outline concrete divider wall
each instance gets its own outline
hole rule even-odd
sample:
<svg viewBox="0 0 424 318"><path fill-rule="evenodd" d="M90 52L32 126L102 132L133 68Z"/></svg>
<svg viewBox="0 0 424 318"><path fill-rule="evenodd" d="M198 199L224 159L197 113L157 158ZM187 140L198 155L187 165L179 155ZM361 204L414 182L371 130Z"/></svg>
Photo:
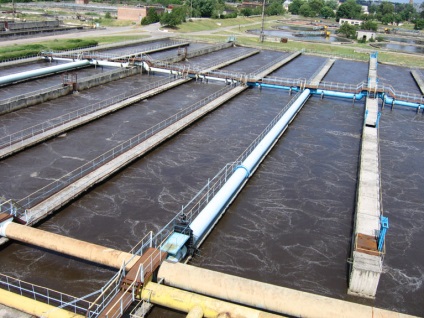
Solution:
<svg viewBox="0 0 424 318"><path fill-rule="evenodd" d="M0 101L0 115L38 104L64 96L73 92L72 86L55 86L50 90L45 90L41 92L35 91L33 95L14 100L10 99ZM122 69L116 72L109 72L105 74L100 74L89 78L83 79L78 83L78 90L84 90L116 80L141 73L141 68L136 67L128 69Z"/></svg>
<svg viewBox="0 0 424 318"><path fill-rule="evenodd" d="M72 86L54 86L51 90L40 93L39 94L35 92L34 95L12 101L8 100L0 101L0 115L14 111L19 109L24 108L31 106L50 100L55 99L68 94L72 92Z"/></svg>
<svg viewBox="0 0 424 318"><path fill-rule="evenodd" d="M220 45L216 45L202 49L191 52L188 52L186 57L184 56L177 56L164 59L166 62L171 63L175 63L179 62L183 60L187 57L188 58L190 58L200 56L206 54L224 49L233 46L233 43L225 43Z"/></svg>
<svg viewBox="0 0 424 318"><path fill-rule="evenodd" d="M120 72L109 73L107 74L101 74L98 76L93 77L89 79L84 80L84 79L78 82L78 90L83 90L113 81L138 74L142 73L142 68L140 67L135 67L127 69L123 68Z"/></svg>
<svg viewBox="0 0 424 318"><path fill-rule="evenodd" d="M8 24L9 31L10 30L22 30L26 29L43 28L48 28L57 27L60 25L60 21L55 20L53 21L47 21L27 22L12 22Z"/></svg>

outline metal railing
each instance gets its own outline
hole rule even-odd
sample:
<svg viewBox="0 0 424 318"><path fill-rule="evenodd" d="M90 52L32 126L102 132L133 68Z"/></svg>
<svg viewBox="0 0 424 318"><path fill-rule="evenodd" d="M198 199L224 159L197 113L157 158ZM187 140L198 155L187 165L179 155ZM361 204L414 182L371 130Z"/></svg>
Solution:
<svg viewBox="0 0 424 318"><path fill-rule="evenodd" d="M214 70L203 74L211 77L230 79L234 79L240 81L241 81L245 78L246 74L242 72L231 71L221 70Z"/></svg>
<svg viewBox="0 0 424 318"><path fill-rule="evenodd" d="M34 91L8 98L9 99L0 100L0 104L8 104L22 99L26 99L31 97L36 96L53 91L59 89L63 87L63 84L59 85L56 85L52 86L42 89ZM118 68L120 69L115 69L97 74L96 74L81 78L78 83L83 83L90 80L102 77L103 76L107 76L111 75L115 73L124 73L129 71L129 69L128 69Z"/></svg>
<svg viewBox="0 0 424 318"><path fill-rule="evenodd" d="M134 255L130 259L123 263L120 269L102 289L102 291L96 299L91 304L86 313L86 317L92 318L96 317L105 310L106 307L114 300L116 301L109 311L105 313L107 317L114 317L113 315L109 315L118 304L119 306L119 314L123 314L123 312L135 299L134 295L137 287L136 285L137 281L144 282L144 275L146 271L153 272L153 264L163 261L162 254L160 251L151 255L139 265L135 278L130 284L126 286L125 291L117 300L115 298L119 291L122 291L124 287L122 283L123 279L126 275L126 269L127 265L134 261L135 258L144 254L149 247L153 247L160 250L165 240L159 242L153 238L151 231L144 237L129 251ZM132 296L130 300L126 298L130 292Z"/></svg>
<svg viewBox="0 0 424 318"><path fill-rule="evenodd" d="M16 62L24 60L28 60L30 59L39 57L38 53L37 55L30 55L23 57L19 57L4 59L0 59L0 63ZM28 62L30 62L29 60Z"/></svg>
<svg viewBox="0 0 424 318"><path fill-rule="evenodd" d="M222 43L216 45L188 52L187 53L186 58L191 58L206 54L207 53L213 52L227 48L231 47L231 44L227 43ZM181 56L175 54L175 53L171 53L167 55L159 58L161 61L170 62L171 62L176 59L181 60Z"/></svg>
<svg viewBox="0 0 424 318"><path fill-rule="evenodd" d="M26 210L30 208L84 176L93 171L132 148L138 145L153 135L171 125L224 94L234 88L226 86L220 90L206 97L192 105L184 109L135 136L131 138L99 156L40 189L32 193L26 197L16 202L16 211L10 208L4 208L7 212L16 216L23 218L27 223L31 221L26 214Z"/></svg>
<svg viewBox="0 0 424 318"><path fill-rule="evenodd" d="M161 43L144 48L128 50L124 50L120 53L103 53L99 51L95 51L75 52L75 50L51 51L45 51L41 52L41 55L50 56L68 57L74 59L78 59L95 58L103 60L111 60L138 55L140 55L147 51L151 51L176 45L183 45L184 43L177 41L171 41L169 42Z"/></svg>
<svg viewBox="0 0 424 318"><path fill-rule="evenodd" d="M85 313L86 317L93 318L99 316L108 304L112 301L115 296L121 289L122 281L126 274L125 264L123 264L120 269L105 285L100 291L99 295L87 308L84 313Z"/></svg>
<svg viewBox="0 0 424 318"><path fill-rule="evenodd" d="M167 62L167 61L162 59L160 60L156 60L147 55L143 55L143 56L147 62L148 60L153 67L168 69L183 72L189 68L192 73L200 73L204 72L209 69L215 68L219 65L226 61L236 59L245 55L247 53L244 51L242 52L237 52L225 56L225 61L221 58L217 58L206 63L202 64L179 64Z"/></svg>
<svg viewBox="0 0 424 318"><path fill-rule="evenodd" d="M366 89L368 84L364 81L360 83L356 84L341 83L335 82L327 82L323 81L318 84L318 88L320 89L338 91L354 93L358 93Z"/></svg>
<svg viewBox="0 0 424 318"><path fill-rule="evenodd" d="M23 141L70 122L81 118L95 112L117 103L147 91L151 90L169 83L176 80L173 78L166 78L146 85L141 89L133 89L113 97L109 98L60 116L48 120L39 124L0 138L0 149L10 147L15 144Z"/></svg>
<svg viewBox="0 0 424 318"><path fill-rule="evenodd" d="M378 83L373 91L384 93L388 96L398 100L424 105L424 95L416 94L408 92L400 92L395 90L391 85L382 83ZM321 81L317 86L318 89L338 91L354 93L359 93L362 91L368 91L368 83L364 81L357 84L353 84L333 82L329 82ZM279 85L286 86L297 86L301 87L302 81L304 79L295 79L275 77L264 77L262 80L263 83Z"/></svg>
<svg viewBox="0 0 424 318"><path fill-rule="evenodd" d="M386 94L394 99L409 102L424 104L424 96L419 94L415 94L407 92L396 92L394 88L390 85L386 84L379 84L378 86L379 90L381 90Z"/></svg>
<svg viewBox="0 0 424 318"><path fill-rule="evenodd" d="M97 291L81 298L79 298L51 289L20 280L0 273L0 287L3 289L19 294L19 295L29 297L35 300L57 307L52 310L59 309L65 309L68 311L80 314L85 313L91 304L87 299L100 292Z"/></svg>
<svg viewBox="0 0 424 318"><path fill-rule="evenodd" d="M262 83L267 84L271 84L284 86L297 87L295 86L303 87L305 86L306 80L305 78L300 78L296 79L292 78L272 77L266 77L262 78Z"/></svg>

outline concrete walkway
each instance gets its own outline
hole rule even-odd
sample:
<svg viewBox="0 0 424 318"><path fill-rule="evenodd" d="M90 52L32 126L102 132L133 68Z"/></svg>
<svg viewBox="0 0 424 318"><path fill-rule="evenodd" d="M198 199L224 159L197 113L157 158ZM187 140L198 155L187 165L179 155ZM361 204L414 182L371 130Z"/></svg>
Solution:
<svg viewBox="0 0 424 318"><path fill-rule="evenodd" d="M411 74L415 80L420 89L421 92L424 96L424 80L420 71L415 70L411 70Z"/></svg>
<svg viewBox="0 0 424 318"><path fill-rule="evenodd" d="M357 194L357 198L354 225L352 260L352 266L350 276L348 293L354 295L367 298L375 298L380 277L382 272L383 260L383 251L378 250L378 243L381 227L381 222L380 218L382 213L381 198L380 170L378 126L378 98L369 96L366 98L365 117L365 122L363 128ZM368 88L372 90L377 89L377 58L371 55L369 66L369 71Z"/></svg>
<svg viewBox="0 0 424 318"><path fill-rule="evenodd" d="M322 80L329 71L333 65L335 61L335 59L328 59L322 67L310 81L309 85L312 86L318 86Z"/></svg>
<svg viewBox="0 0 424 318"><path fill-rule="evenodd" d="M0 304L0 317L5 318L34 318L34 316L15 309Z"/></svg>
<svg viewBox="0 0 424 318"><path fill-rule="evenodd" d="M61 125L45 131L25 139L6 148L0 149L0 159L9 156L26 148L58 135L99 118L140 101L163 92L169 89L182 84L190 80L191 79L179 79L153 89L133 97L124 100L101 109L92 113L74 119Z"/></svg>

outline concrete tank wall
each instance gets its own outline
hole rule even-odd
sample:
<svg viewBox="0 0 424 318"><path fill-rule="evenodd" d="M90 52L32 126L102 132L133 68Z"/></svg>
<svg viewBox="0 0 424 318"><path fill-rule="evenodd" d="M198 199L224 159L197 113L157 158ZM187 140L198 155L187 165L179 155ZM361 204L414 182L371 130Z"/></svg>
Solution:
<svg viewBox="0 0 424 318"><path fill-rule="evenodd" d="M29 96L15 100L11 99L0 101L0 115L45 102L45 101L52 100L71 93L73 91L72 86L54 86L51 90L47 90L40 92L34 92ZM116 72L104 74L100 74L89 78L83 79L78 83L78 91L84 90L116 80L141 73L141 68L132 68L130 69L122 69Z"/></svg>
<svg viewBox="0 0 424 318"><path fill-rule="evenodd" d="M8 23L8 29L12 31L21 30L31 29L42 28L52 28L57 27L60 25L60 21L48 21L28 22L16 22Z"/></svg>

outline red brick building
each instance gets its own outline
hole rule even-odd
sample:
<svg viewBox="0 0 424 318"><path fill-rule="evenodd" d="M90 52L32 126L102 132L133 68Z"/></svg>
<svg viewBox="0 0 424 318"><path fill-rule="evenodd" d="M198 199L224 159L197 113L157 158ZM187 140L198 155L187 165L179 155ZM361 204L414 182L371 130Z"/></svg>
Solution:
<svg viewBox="0 0 424 318"><path fill-rule="evenodd" d="M139 23L143 17L144 18L147 14L147 13L150 8L154 8L158 14L162 14L164 11L164 7L152 6L131 7L127 6L129 7L118 7L118 20L128 20L133 21Z"/></svg>

